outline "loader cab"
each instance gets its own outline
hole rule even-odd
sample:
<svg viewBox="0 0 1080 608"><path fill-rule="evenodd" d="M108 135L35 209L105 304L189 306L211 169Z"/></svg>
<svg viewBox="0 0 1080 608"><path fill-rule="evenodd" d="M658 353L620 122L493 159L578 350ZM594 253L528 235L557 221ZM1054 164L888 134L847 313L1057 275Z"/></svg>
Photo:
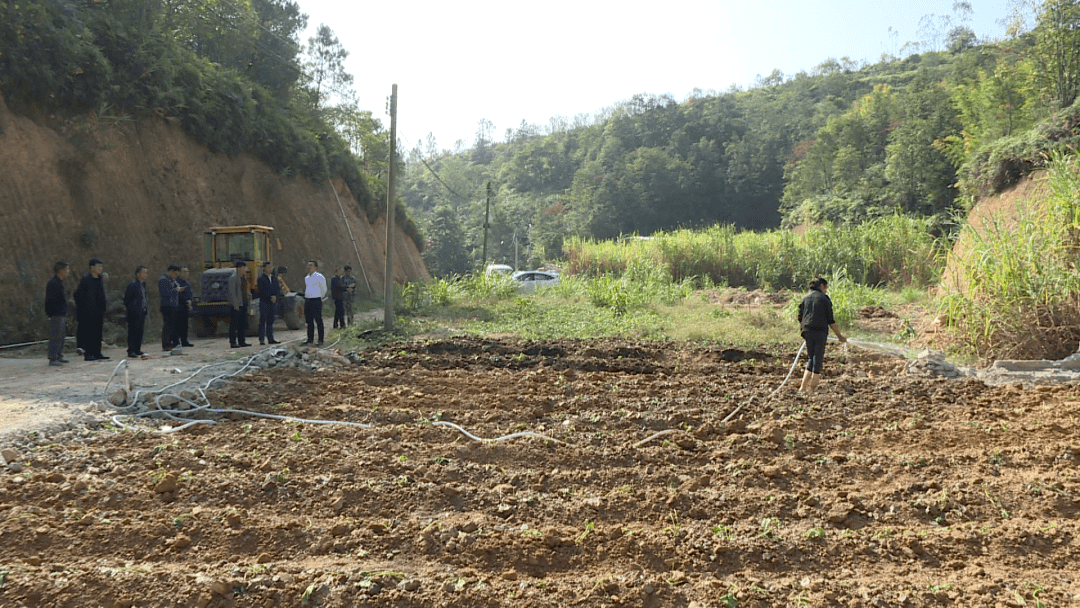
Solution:
<svg viewBox="0 0 1080 608"><path fill-rule="evenodd" d="M256 225L245 226L219 227L210 228L203 236L204 259L203 266L204 270L218 268L233 268L237 260L242 260L256 268L260 268L264 261L273 261L270 231L274 228Z"/></svg>

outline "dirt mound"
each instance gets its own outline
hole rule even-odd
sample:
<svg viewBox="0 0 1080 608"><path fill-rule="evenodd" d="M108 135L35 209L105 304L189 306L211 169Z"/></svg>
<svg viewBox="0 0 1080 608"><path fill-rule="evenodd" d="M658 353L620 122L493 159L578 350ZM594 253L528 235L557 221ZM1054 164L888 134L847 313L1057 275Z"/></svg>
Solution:
<svg viewBox="0 0 1080 608"><path fill-rule="evenodd" d="M1026 177L1013 187L1003 192L980 200L972 209L967 218L969 225L976 230L982 230L999 221L1004 226L1015 225L1018 207L1025 205L1038 204L1048 195L1047 175L1045 171L1038 171ZM967 290L962 267L970 249L970 234L962 234L954 245L943 273L940 285L943 292L963 292Z"/></svg>
<svg viewBox="0 0 1080 608"><path fill-rule="evenodd" d="M826 385L812 398L783 392L771 403L763 400L784 378L794 352L761 353L650 342L466 340L406 344L366 351L354 367L317 373L282 368L247 375L211 396L216 404L279 415L365 424L371 427L301 424L282 420L246 419L164 435L118 432L106 426L58 435L27 437L4 454L11 462L0 474L0 604L14 606L142 605L199 606L719 606L797 606L1069 605L1080 592L1075 575L1080 456L1073 446L1080 409L1080 387L988 387L980 382L902 377L903 361L829 348ZM744 409L726 425L720 422L740 404Z"/></svg>

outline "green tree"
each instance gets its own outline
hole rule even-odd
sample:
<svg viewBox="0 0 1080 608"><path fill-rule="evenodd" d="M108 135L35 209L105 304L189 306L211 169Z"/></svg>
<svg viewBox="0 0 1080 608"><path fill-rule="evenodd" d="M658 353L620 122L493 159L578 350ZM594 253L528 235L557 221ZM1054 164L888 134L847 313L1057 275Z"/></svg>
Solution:
<svg viewBox="0 0 1080 608"><path fill-rule="evenodd" d="M1038 24L1035 30L1036 42L1034 57L1038 69L1036 73L1040 85L1048 101L1055 108L1060 109L1070 107L1080 93L1080 0L1045 0L1038 14Z"/></svg>
<svg viewBox="0 0 1080 608"><path fill-rule="evenodd" d="M349 54L328 26L322 24L317 28L316 35L309 39L306 51L305 69L308 77L307 86L311 96L311 107L317 111L326 107L332 98L345 96L350 92L354 77L345 71L344 62Z"/></svg>
<svg viewBox="0 0 1080 608"><path fill-rule="evenodd" d="M427 242L422 256L429 271L433 276L442 277L467 273L469 269L469 258L466 248L463 231L456 212L448 206L440 206L435 208L426 229Z"/></svg>

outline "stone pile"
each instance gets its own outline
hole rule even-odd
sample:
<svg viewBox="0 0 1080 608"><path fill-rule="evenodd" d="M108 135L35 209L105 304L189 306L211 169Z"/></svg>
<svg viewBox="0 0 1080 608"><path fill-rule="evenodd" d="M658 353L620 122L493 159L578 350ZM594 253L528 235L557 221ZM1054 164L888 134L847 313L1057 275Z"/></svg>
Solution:
<svg viewBox="0 0 1080 608"><path fill-rule="evenodd" d="M175 415L194 418L220 419L229 416L221 413L193 411L205 408L204 390L222 388L234 375L278 368L317 372L327 369L347 367L360 363L364 360L354 352L344 355L332 350L308 348L291 344L261 351L227 366L216 366L180 385L174 386L165 392L149 391L136 391L132 393L122 387L108 396L108 403L126 414L133 414L153 418L166 418L159 410L169 410ZM207 374L213 374L212 380L207 380Z"/></svg>
<svg viewBox="0 0 1080 608"><path fill-rule="evenodd" d="M919 353L916 359L910 361L905 365L904 372L908 375L923 377L938 377L955 378L966 375L961 369L947 361L943 352L928 349Z"/></svg>

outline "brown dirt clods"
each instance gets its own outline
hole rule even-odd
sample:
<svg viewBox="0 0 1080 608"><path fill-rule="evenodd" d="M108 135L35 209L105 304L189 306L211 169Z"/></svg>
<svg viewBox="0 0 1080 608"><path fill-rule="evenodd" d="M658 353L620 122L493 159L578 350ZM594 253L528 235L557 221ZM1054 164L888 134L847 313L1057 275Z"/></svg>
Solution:
<svg viewBox="0 0 1080 608"><path fill-rule="evenodd" d="M352 366L315 372L286 368L245 374L210 396L214 404L299 418L356 422L370 427L312 424L249 418L167 434L86 428L10 445L0 477L0 605L7 606L945 606L1065 606L1080 594L1076 545L1080 455L1075 448L1080 390L1075 384L1030 388L898 375L903 362L829 346L825 385L808 398L787 387L765 403L790 368L793 352L765 353L654 342L578 341L531 342L461 338L375 348ZM533 432L501 441L475 441L454 427L484 439ZM727 424L720 422L741 404L743 409Z"/></svg>

